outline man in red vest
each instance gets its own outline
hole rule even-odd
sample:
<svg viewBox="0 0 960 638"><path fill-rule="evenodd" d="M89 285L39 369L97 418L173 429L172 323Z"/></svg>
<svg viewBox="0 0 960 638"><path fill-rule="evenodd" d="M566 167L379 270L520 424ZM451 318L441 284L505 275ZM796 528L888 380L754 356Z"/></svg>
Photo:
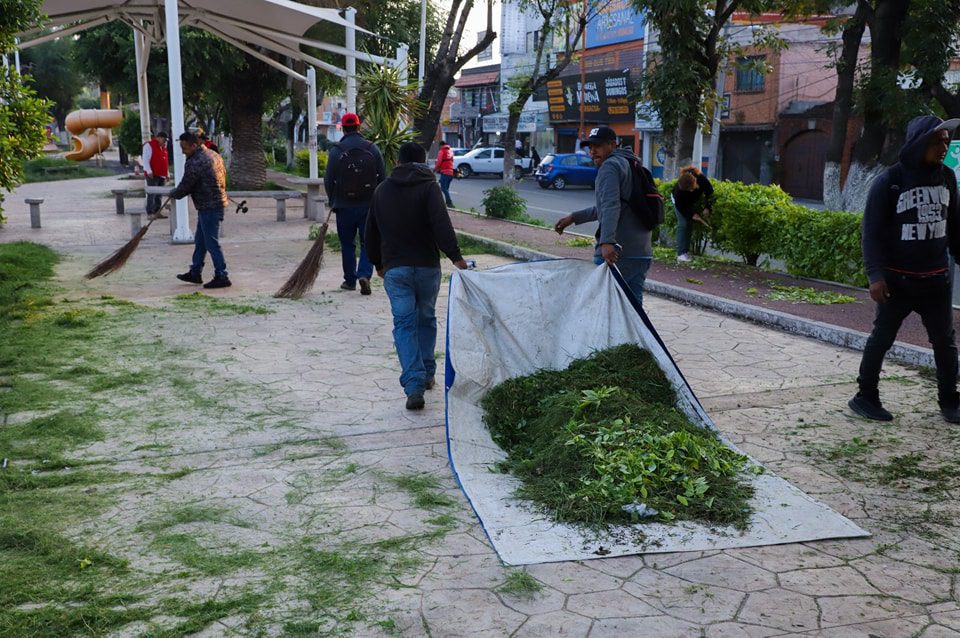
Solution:
<svg viewBox="0 0 960 638"><path fill-rule="evenodd" d="M167 135L163 132L158 132L147 142L143 145L142 156L142 162L146 177L147 186L164 186L168 173ZM166 218L160 213L160 208L162 199L160 195L151 195L147 194L146 213L152 218Z"/></svg>
<svg viewBox="0 0 960 638"><path fill-rule="evenodd" d="M447 142L443 142L440 147L438 155L435 164L434 171L440 174L440 186L448 208L452 208L454 205L452 201L449 189L454 176L454 155L452 150Z"/></svg>

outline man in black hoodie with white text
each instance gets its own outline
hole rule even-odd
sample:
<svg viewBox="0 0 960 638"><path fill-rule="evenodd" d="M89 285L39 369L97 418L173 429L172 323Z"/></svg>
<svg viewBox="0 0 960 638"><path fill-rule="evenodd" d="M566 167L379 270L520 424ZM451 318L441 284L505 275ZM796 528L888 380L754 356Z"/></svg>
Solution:
<svg viewBox="0 0 960 638"><path fill-rule="evenodd" d="M939 407L944 420L960 424L960 396L957 391L958 358L953 321L951 276L949 271L948 252L956 259L960 253L960 215L956 178L953 171L943 165L953 131L960 125L960 118L944 122L935 116L920 116L908 123L906 142L899 154L899 162L876 179L871 186L862 223L862 243L865 267L870 283L870 296L878 304L873 330L865 346L858 377L859 393L847 403L853 411L869 420L890 421L893 417L881 404L878 387L883 358L893 344L903 320L913 311L920 315L933 348L937 373Z"/></svg>
<svg viewBox="0 0 960 638"><path fill-rule="evenodd" d="M398 165L387 179L376 188L367 217L365 235L368 258L384 281L384 286L390 302L394 322L393 336L402 371L400 381L407 397L406 408L412 410L424 408L424 390L434 388L436 371L435 350L437 331L435 308L440 286L441 274L438 247L459 269L466 269L445 203L444 196L426 160L425 150L418 144L411 142L400 147Z"/></svg>

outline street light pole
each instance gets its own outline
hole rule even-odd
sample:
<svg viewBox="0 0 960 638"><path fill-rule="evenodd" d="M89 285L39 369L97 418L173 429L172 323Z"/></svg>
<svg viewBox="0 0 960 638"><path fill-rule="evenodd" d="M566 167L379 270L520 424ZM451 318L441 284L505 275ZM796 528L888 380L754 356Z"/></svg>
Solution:
<svg viewBox="0 0 960 638"><path fill-rule="evenodd" d="M421 0L420 42L419 47L418 72L418 90L423 86L425 70L426 42L426 29L427 7L427 0Z"/></svg>

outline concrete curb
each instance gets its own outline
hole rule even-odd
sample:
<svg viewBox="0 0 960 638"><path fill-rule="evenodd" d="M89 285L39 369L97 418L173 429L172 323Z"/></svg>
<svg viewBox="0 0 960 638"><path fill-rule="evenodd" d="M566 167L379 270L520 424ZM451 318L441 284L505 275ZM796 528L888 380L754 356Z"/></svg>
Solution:
<svg viewBox="0 0 960 638"><path fill-rule="evenodd" d="M787 332L862 352L869 334L804 318L775 310L763 308L680 287L667 284L648 279L645 285L645 292L664 298L699 307ZM457 233L494 249L500 253L524 261L533 261L563 258L556 255L457 230ZM935 364L932 350L897 342L887 354L887 358L900 363L934 368Z"/></svg>
<svg viewBox="0 0 960 638"><path fill-rule="evenodd" d="M645 285L645 291L655 295L683 303L708 309L801 336L808 337L831 344L863 352L868 337L867 333L807 319L778 311L745 304L716 296L658 282L648 279ZM935 367L934 359L932 350L897 342L887 354L887 358L901 363L918 366Z"/></svg>

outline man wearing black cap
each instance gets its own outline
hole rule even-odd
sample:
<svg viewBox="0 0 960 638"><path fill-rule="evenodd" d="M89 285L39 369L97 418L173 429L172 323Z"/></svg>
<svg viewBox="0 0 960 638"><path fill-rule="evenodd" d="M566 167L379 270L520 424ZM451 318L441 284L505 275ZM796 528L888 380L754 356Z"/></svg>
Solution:
<svg viewBox="0 0 960 638"><path fill-rule="evenodd" d="M572 213L559 220L554 228L560 235L567 226L599 220L594 260L598 264L606 263L617 266L628 285L642 304L644 282L652 261L651 231L644 227L638 215L632 211L629 203L632 187L632 173L630 161L637 159L630 150L617 148L617 136L611 127L602 126L592 129L587 141L592 159L599 168L595 185L596 206Z"/></svg>
<svg viewBox="0 0 960 638"><path fill-rule="evenodd" d="M952 134L960 123L960 119L943 121L934 116L920 116L908 123L906 143L899 152L899 162L873 181L862 220L862 243L865 268L870 284L870 295L877 305L873 330L865 346L858 377L859 393L847 403L855 413L872 420L889 421L894 417L881 405L878 387L883 358L894 342L903 320L913 311L920 315L933 349L937 373L939 407L944 420L960 424L960 396L957 391L958 363L953 322L952 291L948 252L956 259L960 256L960 216L956 178L953 171L943 165Z"/></svg>
<svg viewBox="0 0 960 638"><path fill-rule="evenodd" d="M386 177L384 160L378 147L360 134L360 118L354 113L345 113L340 120L345 136L329 151L327 167L324 176L324 183L329 205L336 215L337 231L341 246L341 254L344 277L341 289L355 291L359 282L361 295L371 295L370 279L374 270L368 259L365 245L364 232L368 210L375 189ZM358 260L355 245L359 235L360 253Z"/></svg>

